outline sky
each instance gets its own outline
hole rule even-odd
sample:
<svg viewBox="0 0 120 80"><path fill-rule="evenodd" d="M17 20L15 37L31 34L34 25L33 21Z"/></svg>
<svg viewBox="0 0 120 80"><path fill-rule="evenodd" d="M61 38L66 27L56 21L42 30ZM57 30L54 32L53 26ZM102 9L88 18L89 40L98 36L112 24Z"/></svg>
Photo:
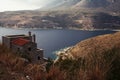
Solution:
<svg viewBox="0 0 120 80"><path fill-rule="evenodd" d="M10 11L23 10L32 10L37 9L47 4L52 1L55 1L53 0L0 0L0 12L6 11Z"/></svg>

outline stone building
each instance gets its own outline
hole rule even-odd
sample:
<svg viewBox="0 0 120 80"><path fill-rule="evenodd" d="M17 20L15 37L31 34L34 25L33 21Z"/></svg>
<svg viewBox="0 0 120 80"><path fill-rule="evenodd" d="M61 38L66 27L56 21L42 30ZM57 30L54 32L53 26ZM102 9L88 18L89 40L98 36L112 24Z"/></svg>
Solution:
<svg viewBox="0 0 120 80"><path fill-rule="evenodd" d="M43 61L43 53L44 53L43 49L38 49L37 47L36 40L36 36L35 35L31 35L31 32L29 32L28 35L23 35L25 34L21 35L10 35L4 36L2 37L2 41L3 45L7 46L9 48L14 52L19 54L29 59L31 62L36 63L43 63L44 59Z"/></svg>

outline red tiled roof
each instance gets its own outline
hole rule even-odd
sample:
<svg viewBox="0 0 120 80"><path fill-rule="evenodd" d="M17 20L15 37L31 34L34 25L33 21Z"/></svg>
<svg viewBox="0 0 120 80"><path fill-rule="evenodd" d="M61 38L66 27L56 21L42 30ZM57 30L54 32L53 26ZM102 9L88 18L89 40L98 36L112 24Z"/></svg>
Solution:
<svg viewBox="0 0 120 80"><path fill-rule="evenodd" d="M16 45L22 46L30 42L30 40L24 39L22 38L18 38L12 41L12 43Z"/></svg>

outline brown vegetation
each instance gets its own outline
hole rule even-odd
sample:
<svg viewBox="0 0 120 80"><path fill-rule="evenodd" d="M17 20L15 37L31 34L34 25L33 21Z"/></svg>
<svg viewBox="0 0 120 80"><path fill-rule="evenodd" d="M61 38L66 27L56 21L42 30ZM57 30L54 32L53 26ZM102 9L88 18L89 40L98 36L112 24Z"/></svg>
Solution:
<svg viewBox="0 0 120 80"><path fill-rule="evenodd" d="M71 54L76 58L82 57L83 55L83 57L88 55L89 54L95 53L96 54L104 53L104 52L112 49L116 47L116 48L120 48L120 32L116 32L118 33L104 35L95 37L82 41L74 46L73 48L68 51L67 52Z"/></svg>
<svg viewBox="0 0 120 80"><path fill-rule="evenodd" d="M43 67L40 65L33 64L28 62L24 59L19 57L20 56L13 53L8 49L5 47L1 45L0 46L0 79L3 80L14 80L12 79L19 80L120 80L120 51L119 42L120 38L118 37L120 33L116 33L116 34L101 36L83 41L83 42L76 45L73 49L76 49L76 51L82 49L81 46L86 47L85 48L87 53L84 52L85 53L80 52L76 54L74 53L74 57L77 57L74 60L70 59L61 60L53 65L53 64L48 65L46 66L47 71L43 71ZM93 39L96 44L93 44ZM100 41L100 44L98 43L100 39L101 40L103 41ZM87 46L89 43L90 48ZM109 44L111 41L112 44L111 45ZM101 45L99 46L97 48L97 45ZM83 45L80 46L80 44L81 44ZM101 49L98 48L102 47L101 48ZM87 49L89 49L89 51L88 51ZM74 52L70 53L73 54L73 53ZM110 42L108 42L109 40ZM75 47L77 46L77 48ZM79 48L78 46L79 45ZM93 50L95 51L92 51ZM89 54L88 53L89 52Z"/></svg>
<svg viewBox="0 0 120 80"><path fill-rule="evenodd" d="M11 80L15 79L16 80L27 80L26 76L30 76L28 77L31 78L33 80L35 80L32 78L34 78L37 73L38 75L38 72L42 72L43 71L43 67L41 65L33 64L29 63L26 59L19 57L17 54L13 53L8 49L4 46L0 45L0 70L1 68L0 73L1 73L0 75L0 79L3 80L9 80L7 79Z"/></svg>

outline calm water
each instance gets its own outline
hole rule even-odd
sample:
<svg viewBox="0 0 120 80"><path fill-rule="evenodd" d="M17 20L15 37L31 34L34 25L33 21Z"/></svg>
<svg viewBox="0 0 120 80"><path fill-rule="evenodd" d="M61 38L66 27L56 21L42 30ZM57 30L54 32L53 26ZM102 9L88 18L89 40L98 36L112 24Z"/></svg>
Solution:
<svg viewBox="0 0 120 80"><path fill-rule="evenodd" d="M38 30L32 29L22 29L20 30L16 29L0 28L0 42L1 40L1 36L7 35L18 34L27 34L29 30L30 31L34 34L36 34L37 40L36 40L38 44L38 48L43 48L45 51L44 50L45 54L44 52L45 57L49 57L54 58L55 56L54 52L63 48L68 47L74 45L82 40L92 37L99 35L111 33L114 33L114 31L104 31L106 30L102 31L101 30L99 31L89 31L73 30L52 30L54 29L50 30L42 30L36 29Z"/></svg>

